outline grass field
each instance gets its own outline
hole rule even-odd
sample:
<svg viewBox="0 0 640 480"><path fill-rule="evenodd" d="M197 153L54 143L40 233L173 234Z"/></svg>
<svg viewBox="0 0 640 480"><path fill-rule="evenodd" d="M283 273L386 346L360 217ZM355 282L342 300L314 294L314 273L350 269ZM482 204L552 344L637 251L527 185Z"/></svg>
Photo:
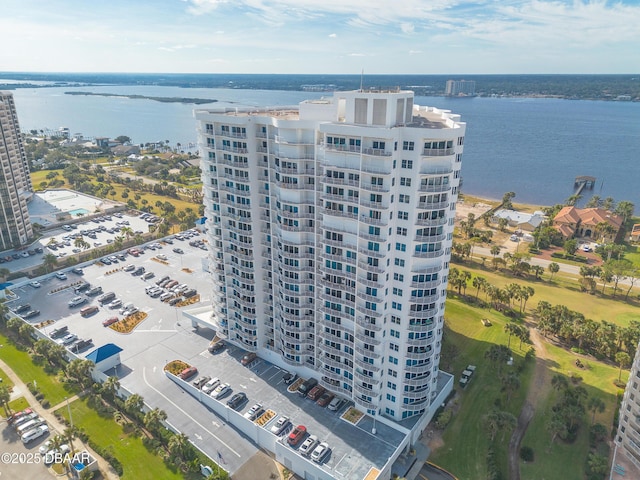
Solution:
<svg viewBox="0 0 640 480"><path fill-rule="evenodd" d="M13 383L2 369L0 369L0 382L4 385L8 385L9 387L13 387L14 384ZM1 358L2 358L1 354L0 357Z"/></svg>
<svg viewBox="0 0 640 480"><path fill-rule="evenodd" d="M493 408L495 398L504 398L494 368L482 355L493 344L507 344L507 336L503 329L507 319L501 314L464 303L450 293L447 302L446 316L448 329L445 338L457 346L459 353L451 366L441 364L441 368L457 375L469 362L479 367L471 383L461 393L457 401L458 410L452 422L443 433L444 446L434 452L431 460L461 478L484 478L486 471L487 435L482 427L481 417ZM557 394L548 383L535 391L541 396L540 403L522 444L534 448L536 459L532 464L522 464L522 480L562 478L568 480L583 480L588 449L588 429L591 423L591 412L587 413L577 439L573 444L567 445L558 440L549 451L551 437L545 427ZM553 283L542 281L529 282L523 279L507 277L481 268L477 265L456 264L457 268L482 276L495 285L502 287L509 283L529 284L537 291L526 306L530 312L542 299L554 304L562 304L595 320L605 319L626 326L631 319L638 319L638 307L636 303L627 303L607 297L589 295L580 291L575 285L575 279L555 275ZM595 421L603 424L608 429L612 428L613 415L616 407L616 394L619 390L613 383L618 377L618 367L583 356L579 357L586 366L583 370L575 366L575 361L579 355L547 342L549 381L557 372L566 376L577 375L582 376L581 384L591 396L600 397L605 403L605 412L595 415ZM532 363L521 374L521 386L505 409L518 416L528 389L533 372ZM502 472L507 473L506 456L510 433L502 441L499 433L496 447ZM511 345L517 365L525 352L519 348L519 340L512 339ZM488 317L494 326L485 328L480 321ZM475 298L476 290L469 286L466 294ZM629 372L623 372L622 381L626 380Z"/></svg>
<svg viewBox="0 0 640 480"><path fill-rule="evenodd" d="M452 423L446 429L443 436L445 446L434 453L430 460L446 469L461 479L479 479L486 477L486 460L488 445L487 435L482 425L481 417L492 409L497 398L504 404L506 397L502 392L496 369L483 355L494 344L507 344L508 335L503 330L508 320L505 316L497 312L470 306L457 299L450 297L447 302L447 340L456 345L459 350L451 370L458 380L461 371L470 363L478 366L473 379L464 390L455 385L460 394L457 400L458 410ZM521 388L515 392L507 405L503 405L500 409L508 411L517 417L522 407L533 369L533 361L520 374ZM515 369L518 364L524 362L523 358L529 346L524 344L520 350L518 341L512 338L511 345L514 356L514 367L504 366L504 373ZM499 453L504 462L500 467L506 472L506 451L510 435L498 434L497 441ZM492 323L492 327L485 327L480 321L487 317Z"/></svg>
<svg viewBox="0 0 640 480"><path fill-rule="evenodd" d="M121 426L111 418L103 418L94 410L89 407L85 399L73 401L70 405L74 425L82 429L94 442L110 451L122 464L124 472L121 478L125 480L139 480L149 479L178 480L184 478L181 474L171 471L161 458L150 452L144 447L141 438L126 434ZM68 409L65 407L60 409L56 412L68 420Z"/></svg>
<svg viewBox="0 0 640 480"><path fill-rule="evenodd" d="M12 412L17 412L21 411L30 406L26 399L23 397L19 397L9 402L9 406Z"/></svg>
<svg viewBox="0 0 640 480"><path fill-rule="evenodd" d="M0 349L0 357L25 383L36 382L38 389L50 403L51 405L55 405L63 401L65 397L72 396L75 392L68 390L66 386L55 377L45 373L42 367L34 364L28 352L19 350L4 336L0 334L0 343L2 346Z"/></svg>

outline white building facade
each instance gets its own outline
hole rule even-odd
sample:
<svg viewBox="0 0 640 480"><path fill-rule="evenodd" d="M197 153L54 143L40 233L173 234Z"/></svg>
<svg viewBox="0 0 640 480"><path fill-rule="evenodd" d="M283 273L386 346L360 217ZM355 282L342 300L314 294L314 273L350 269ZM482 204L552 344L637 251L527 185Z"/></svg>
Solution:
<svg viewBox="0 0 640 480"><path fill-rule="evenodd" d="M616 451L616 455L623 455L625 459L629 461L633 467L633 472L629 472L631 475L640 473L640 346L639 346L632 364L629 377L619 412L619 423L617 433L615 439ZM615 468L612 474L612 479L615 472Z"/></svg>
<svg viewBox="0 0 640 480"><path fill-rule="evenodd" d="M399 421L428 413L436 392L448 272L465 129L457 114L413 104L413 92L393 90L337 92L332 98L301 103L298 109L254 110L196 110L202 164L211 273L214 281L212 321L221 337L280 366L318 379L321 385L336 394L352 399L358 408L385 421Z"/></svg>
<svg viewBox="0 0 640 480"><path fill-rule="evenodd" d="M9 92L0 91L0 234L0 251L26 244L33 236L33 231L26 203L31 199L33 192L28 164L19 126L13 95Z"/></svg>

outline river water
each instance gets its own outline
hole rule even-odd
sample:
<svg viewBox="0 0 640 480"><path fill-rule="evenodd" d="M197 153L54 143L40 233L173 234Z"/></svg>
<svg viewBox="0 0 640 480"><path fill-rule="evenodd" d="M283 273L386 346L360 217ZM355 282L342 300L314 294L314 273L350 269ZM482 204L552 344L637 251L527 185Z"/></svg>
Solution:
<svg viewBox="0 0 640 480"><path fill-rule="evenodd" d="M589 175L597 178L595 190L583 192L585 199L594 194L632 201L640 209L640 103L568 100L539 98L479 98L457 99L418 96L415 103L447 109L460 114L467 125L463 163L463 192L490 198L501 198L504 192L516 191L516 201L546 205L562 202L573 193L573 183L576 176ZM13 91L22 130L58 129L63 126L86 137L128 135L135 144L168 140L173 144L180 143L182 149L195 151L196 129L193 110L219 107L296 105L301 100L319 98L323 93L273 90L183 88L159 86L127 86L117 85L18 89ZM198 106L119 97L68 95L64 93L73 90L144 96L204 98L215 99L219 102Z"/></svg>

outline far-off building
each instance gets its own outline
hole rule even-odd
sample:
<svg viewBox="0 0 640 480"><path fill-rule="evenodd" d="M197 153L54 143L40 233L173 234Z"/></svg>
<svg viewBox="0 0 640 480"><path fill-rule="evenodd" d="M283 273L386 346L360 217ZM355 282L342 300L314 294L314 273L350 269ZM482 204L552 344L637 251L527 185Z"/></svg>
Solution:
<svg viewBox="0 0 640 480"><path fill-rule="evenodd" d="M448 96L475 96L475 81L471 80L448 80L446 84L445 95Z"/></svg>
<svg viewBox="0 0 640 480"><path fill-rule="evenodd" d="M0 91L0 250L5 250L18 246L25 245L33 235L31 223L27 207L27 203L33 195L33 191L27 159L21 135L13 97L12 93Z"/></svg>

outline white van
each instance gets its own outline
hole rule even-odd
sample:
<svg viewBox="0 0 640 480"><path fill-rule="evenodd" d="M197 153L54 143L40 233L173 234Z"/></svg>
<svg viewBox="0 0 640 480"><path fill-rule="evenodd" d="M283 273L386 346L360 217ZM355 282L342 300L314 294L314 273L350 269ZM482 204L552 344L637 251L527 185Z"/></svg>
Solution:
<svg viewBox="0 0 640 480"><path fill-rule="evenodd" d="M48 433L49 429L47 425L43 424L35 428L24 433L21 437L22 443L26 444Z"/></svg>
<svg viewBox="0 0 640 480"><path fill-rule="evenodd" d="M17 431L18 435L22 435L30 430L35 429L33 428L37 427L45 422L44 418L40 417L33 419L17 427Z"/></svg>
<svg viewBox="0 0 640 480"><path fill-rule="evenodd" d="M129 310L133 309L134 305L133 302L129 302L125 304L124 304L119 311L120 314L124 314L124 312Z"/></svg>

